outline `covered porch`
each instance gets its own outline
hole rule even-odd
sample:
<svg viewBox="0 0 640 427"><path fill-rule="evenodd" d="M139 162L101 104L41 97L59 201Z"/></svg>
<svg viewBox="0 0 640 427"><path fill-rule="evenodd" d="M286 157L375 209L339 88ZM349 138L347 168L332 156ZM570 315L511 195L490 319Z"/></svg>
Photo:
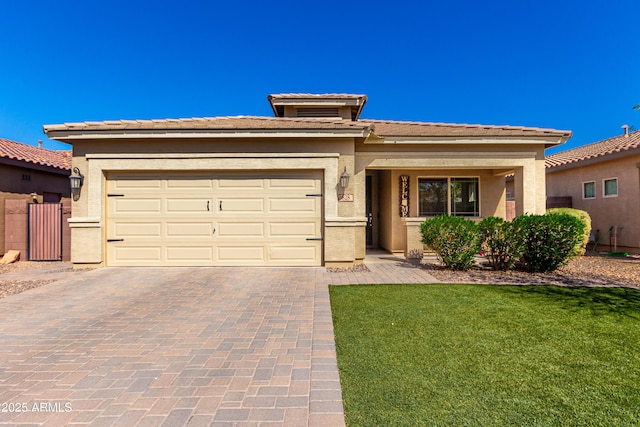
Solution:
<svg viewBox="0 0 640 427"><path fill-rule="evenodd" d="M500 159L486 157L483 166L466 167L462 161L448 167L432 167L433 159L416 159L374 159L364 169L365 204L364 208L366 217L365 238L367 254L374 250L380 250L409 259L413 257L422 257L423 249L419 225L428 218L443 214L462 216L478 221L491 215L507 219L507 191L504 176L514 174L514 194L517 214L530 213L543 213L545 208L544 191L544 166L541 171L536 156L526 158ZM441 164L452 159L440 159ZM404 167L397 165L402 162Z"/></svg>

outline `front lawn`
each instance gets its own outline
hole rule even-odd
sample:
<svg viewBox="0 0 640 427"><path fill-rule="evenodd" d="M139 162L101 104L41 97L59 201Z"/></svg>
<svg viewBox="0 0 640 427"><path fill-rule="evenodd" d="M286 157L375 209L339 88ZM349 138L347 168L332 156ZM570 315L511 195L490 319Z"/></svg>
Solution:
<svg viewBox="0 0 640 427"><path fill-rule="evenodd" d="M330 286L338 358L347 426L517 426L637 426L640 422L640 291L634 289L536 286L425 285Z"/></svg>

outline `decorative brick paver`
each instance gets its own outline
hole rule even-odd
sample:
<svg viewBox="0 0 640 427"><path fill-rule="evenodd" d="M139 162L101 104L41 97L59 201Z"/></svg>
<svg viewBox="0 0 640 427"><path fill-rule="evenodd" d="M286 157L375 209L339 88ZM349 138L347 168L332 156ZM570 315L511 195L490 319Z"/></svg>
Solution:
<svg viewBox="0 0 640 427"><path fill-rule="evenodd" d="M343 426L344 417L327 284L385 283L428 283L436 281L424 271L400 262L390 261L368 264L369 272L328 273L325 268L105 268L79 274L71 273L63 280L0 300L0 398L4 411L0 413L0 424L23 425L131 425L148 426L204 425Z"/></svg>

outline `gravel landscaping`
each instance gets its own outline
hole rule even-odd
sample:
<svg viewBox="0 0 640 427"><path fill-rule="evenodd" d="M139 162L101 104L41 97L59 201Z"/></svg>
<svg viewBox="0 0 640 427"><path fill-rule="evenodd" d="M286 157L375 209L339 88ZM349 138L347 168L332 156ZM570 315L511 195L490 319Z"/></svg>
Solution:
<svg viewBox="0 0 640 427"><path fill-rule="evenodd" d="M39 269L44 269L55 268L55 272L69 271L70 273L73 271L69 263L64 264L60 262L46 262L20 261L10 264L0 264L0 299L13 294L16 294L54 282L55 280L43 278L29 279L19 279L8 277L10 278L3 277L4 274L24 271L25 270L36 271Z"/></svg>
<svg viewBox="0 0 640 427"><path fill-rule="evenodd" d="M617 257L598 256L588 253L584 256L570 261L568 265L552 273L530 273L523 271L517 271L497 272L479 265L470 271L462 272L447 270L437 262L426 262L421 265L426 269L437 279L445 283L488 284L544 284L574 286L616 286L640 288L640 256Z"/></svg>

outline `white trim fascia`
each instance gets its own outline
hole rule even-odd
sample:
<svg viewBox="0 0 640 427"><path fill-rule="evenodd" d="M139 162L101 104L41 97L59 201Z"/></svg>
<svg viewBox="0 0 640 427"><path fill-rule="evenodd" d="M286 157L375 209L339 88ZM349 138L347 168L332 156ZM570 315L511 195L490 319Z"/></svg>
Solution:
<svg viewBox="0 0 640 427"><path fill-rule="evenodd" d="M201 138L214 139L265 138L366 138L369 132L360 129L346 130L334 130L320 129L316 130L295 130L291 131L283 130L267 130L253 131L221 130L217 131L205 130L178 131L166 130L125 130L119 131L91 130L71 130L67 131L55 130L45 132L49 138L63 141L93 139L180 139Z"/></svg>
<svg viewBox="0 0 640 427"><path fill-rule="evenodd" d="M339 107L354 106L359 106L363 104L359 99L344 98L338 99L306 98L296 98L295 99L289 98L284 99L280 98L271 100L271 104L278 106L300 106L304 107L309 106L335 106Z"/></svg>
<svg viewBox="0 0 640 427"><path fill-rule="evenodd" d="M340 158L340 153L127 153L123 154L117 153L89 153L84 156L88 159L220 159L231 158L236 159L240 158L244 159L263 158L293 158Z"/></svg>
<svg viewBox="0 0 640 427"><path fill-rule="evenodd" d="M454 136L413 137L379 137L375 139L369 138L363 142L366 145L382 145L427 144L432 145L449 144L462 144L466 145L475 144L519 145L540 144L552 144L557 145L562 144L567 140L563 137L543 137L537 136L530 139L509 137L496 137L492 138L480 137L472 137L462 138Z"/></svg>

